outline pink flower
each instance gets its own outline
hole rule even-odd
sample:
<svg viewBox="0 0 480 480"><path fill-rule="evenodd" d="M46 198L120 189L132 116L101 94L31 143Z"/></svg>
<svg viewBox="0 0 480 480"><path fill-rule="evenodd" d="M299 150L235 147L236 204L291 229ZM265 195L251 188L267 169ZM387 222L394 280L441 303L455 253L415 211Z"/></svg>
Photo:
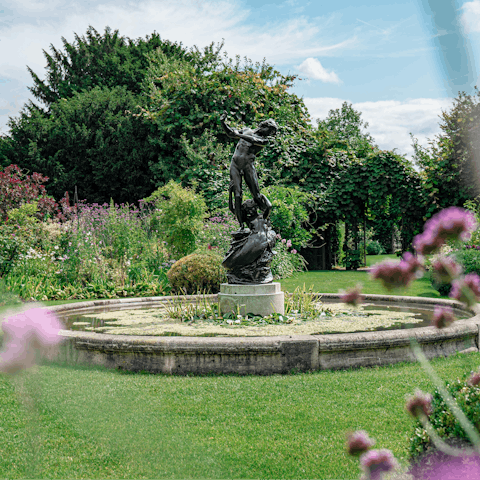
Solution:
<svg viewBox="0 0 480 480"><path fill-rule="evenodd" d="M432 412L431 401L432 403L432 395L424 393L419 390L416 390L415 394L408 399L405 407L408 412L415 418L422 414L426 415L428 417Z"/></svg>
<svg viewBox="0 0 480 480"><path fill-rule="evenodd" d="M471 234L477 227L474 215L466 210L456 207L450 207L441 211L435 215L425 223L424 230L422 234L416 236L413 243L415 250L422 255L426 255L434 252L440 248L447 240L460 240L464 241L470 238Z"/></svg>
<svg viewBox="0 0 480 480"><path fill-rule="evenodd" d="M356 455L364 453L374 445L375 441L368 436L367 432L363 430L359 430L347 436L347 452L351 455Z"/></svg>
<svg viewBox="0 0 480 480"><path fill-rule="evenodd" d="M289 248L293 245L292 244L291 240L288 240L286 244L287 248Z"/></svg>
<svg viewBox="0 0 480 480"><path fill-rule="evenodd" d="M434 310L432 321L432 325L439 329L446 328L455 321L455 318L453 310L451 307L444 307L436 306Z"/></svg>
<svg viewBox="0 0 480 480"><path fill-rule="evenodd" d="M286 239L282 239L282 243L286 244L284 243L286 243Z"/></svg>
<svg viewBox="0 0 480 480"><path fill-rule="evenodd" d="M452 282L452 288L448 296L457 300L464 303L468 306L473 306L480 298L480 277L474 273L470 273L462 279L457 279Z"/></svg>
<svg viewBox="0 0 480 480"><path fill-rule="evenodd" d="M296 249L292 249L291 252L292 254L296 254L297 252L297 250Z"/></svg>
<svg viewBox="0 0 480 480"><path fill-rule="evenodd" d="M480 371L476 371L478 372L472 373L467 382L467 384L471 386L475 386L479 384L480 382Z"/></svg>
<svg viewBox="0 0 480 480"><path fill-rule="evenodd" d="M386 449L380 450L372 450L368 451L361 456L360 461L361 466L370 480L381 480L383 473L388 472L396 468L398 464L391 451Z"/></svg>
<svg viewBox="0 0 480 480"><path fill-rule="evenodd" d="M373 278L382 281L383 285L389 290L400 287L407 287L413 279L419 276L423 268L421 262L413 255L409 252L406 252L400 262L389 260L380 263L373 266L370 275Z"/></svg>
<svg viewBox="0 0 480 480"><path fill-rule="evenodd" d="M362 286L358 285L356 287L349 290L340 297L340 300L344 303L351 305L356 306L363 302L364 298L361 294L361 287Z"/></svg>
<svg viewBox="0 0 480 480"><path fill-rule="evenodd" d="M448 283L450 282L461 273L462 267L451 258L449 257L441 257L432 264L433 272L437 280L441 282Z"/></svg>
<svg viewBox="0 0 480 480"><path fill-rule="evenodd" d="M15 373L33 365L42 349L59 343L63 340L58 334L63 327L62 323L50 312L37 307L16 315L6 318L2 324L2 328L5 335L4 344L4 348L0 356L0 371L8 373Z"/></svg>

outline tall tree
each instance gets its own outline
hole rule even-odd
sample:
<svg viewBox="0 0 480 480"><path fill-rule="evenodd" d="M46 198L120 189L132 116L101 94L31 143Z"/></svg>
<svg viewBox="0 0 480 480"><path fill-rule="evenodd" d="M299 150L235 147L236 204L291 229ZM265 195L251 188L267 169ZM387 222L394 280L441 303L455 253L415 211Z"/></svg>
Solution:
<svg viewBox="0 0 480 480"><path fill-rule="evenodd" d="M107 26L103 35L96 31L93 27L89 26L85 36L80 36L75 33L75 41L71 44L62 36L63 51L50 44L51 53L42 50L47 61L44 81L31 68L26 66L33 79L33 86L29 88L34 97L46 105L47 109L54 103L63 98L71 98L75 92L87 91L97 86L112 88L118 86L124 86L130 91L136 94L141 93L141 88L149 62L146 55L161 46L165 56L182 58L188 55L188 51L179 44L161 40L160 35L156 33L134 40L120 35L118 30L113 31Z"/></svg>
<svg viewBox="0 0 480 480"><path fill-rule="evenodd" d="M412 137L415 152L414 159L416 163L420 168L425 188L428 192L430 199L427 217L429 217L439 210L451 206L462 206L466 201L480 195L480 143L478 137L480 130L480 93L477 88L474 95L469 95L464 92L459 92L453 103L452 108L448 111L443 111L440 117L440 127L442 133L429 142L429 147L422 147L416 139Z"/></svg>

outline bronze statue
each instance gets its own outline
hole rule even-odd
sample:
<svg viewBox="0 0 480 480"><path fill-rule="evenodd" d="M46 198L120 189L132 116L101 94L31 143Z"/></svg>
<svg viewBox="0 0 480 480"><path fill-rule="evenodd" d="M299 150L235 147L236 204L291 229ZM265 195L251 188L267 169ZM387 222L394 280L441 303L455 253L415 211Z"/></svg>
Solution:
<svg viewBox="0 0 480 480"><path fill-rule="evenodd" d="M233 128L225 122L227 115L225 111L220 118L223 127L229 138L239 138L230 166L229 208L237 219L240 225L240 230L232 234L231 246L224 259L223 264L227 271L228 284L262 284L272 282L273 278L270 267L271 262L275 254L273 250L276 240L276 235L271 227L269 217L272 205L265 195L261 195L254 163L256 154L269 143L267 137L276 134L278 127L272 118L261 122L256 129L245 128L239 131ZM243 198L242 183L244 178L253 198L242 203ZM258 208L262 213L258 214ZM245 222L248 228L244 228Z"/></svg>
<svg viewBox="0 0 480 480"><path fill-rule="evenodd" d="M240 230L243 230L244 224L242 217L242 202L243 198L242 187L242 179L244 178L255 202L264 214L264 218L267 218L271 208L271 204L267 198L260 193L256 171L254 164L256 154L265 146L268 144L268 136L276 134L278 127L273 119L269 119L261 122L255 130L249 128L245 128L239 131L229 126L225 121L227 116L225 111L220 118L223 127L227 135L231 138L240 138L231 161L230 170L229 207L236 217L240 225ZM232 200L232 194L234 197L234 207Z"/></svg>

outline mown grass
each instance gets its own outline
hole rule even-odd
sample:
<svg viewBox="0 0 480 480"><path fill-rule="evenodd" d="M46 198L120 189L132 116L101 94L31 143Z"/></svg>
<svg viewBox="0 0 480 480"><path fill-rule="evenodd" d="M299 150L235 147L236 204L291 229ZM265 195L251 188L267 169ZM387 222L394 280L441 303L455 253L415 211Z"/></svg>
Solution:
<svg viewBox="0 0 480 480"><path fill-rule="evenodd" d="M362 293L370 294L399 295L440 298L448 298L439 294L432 286L430 280L426 277L416 280L407 288L390 291L383 287L380 282L371 279L367 271L351 271L334 270L330 271L313 271L298 273L293 277L281 280L282 290L292 292L298 287L303 288L303 284L308 291L309 286L313 286L313 291L325 293L337 293L341 290L347 290L354 287L360 282L362 285Z"/></svg>
<svg viewBox="0 0 480 480"><path fill-rule="evenodd" d="M413 422L404 410L405 396L418 388L431 391L432 385L419 365L412 363L386 367L333 372L329 371L282 376L223 376L181 377L141 374L128 374L96 368L51 365L39 367L37 374L28 374L22 388L18 380L0 374L2 433L0 437L0 478L291 478L350 479L359 477L358 461L347 456L344 449L346 431L365 428L377 441L377 448L390 448L405 465ZM433 365L443 379L454 379L478 367L480 354L475 353L434 360ZM21 403L28 400L24 390L35 391L37 402L28 409Z"/></svg>

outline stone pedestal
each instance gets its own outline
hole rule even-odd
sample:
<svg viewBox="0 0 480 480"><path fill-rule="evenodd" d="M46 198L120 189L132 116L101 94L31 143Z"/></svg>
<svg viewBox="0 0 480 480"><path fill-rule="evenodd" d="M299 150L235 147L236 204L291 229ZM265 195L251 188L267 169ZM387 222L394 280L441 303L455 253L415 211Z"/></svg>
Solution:
<svg viewBox="0 0 480 480"><path fill-rule="evenodd" d="M284 292L281 291L280 283L274 281L273 283L263 284L244 285L223 283L220 287L220 292L218 295L219 306L222 313L235 312L239 311L242 316L248 313L265 316L275 313L284 314Z"/></svg>

